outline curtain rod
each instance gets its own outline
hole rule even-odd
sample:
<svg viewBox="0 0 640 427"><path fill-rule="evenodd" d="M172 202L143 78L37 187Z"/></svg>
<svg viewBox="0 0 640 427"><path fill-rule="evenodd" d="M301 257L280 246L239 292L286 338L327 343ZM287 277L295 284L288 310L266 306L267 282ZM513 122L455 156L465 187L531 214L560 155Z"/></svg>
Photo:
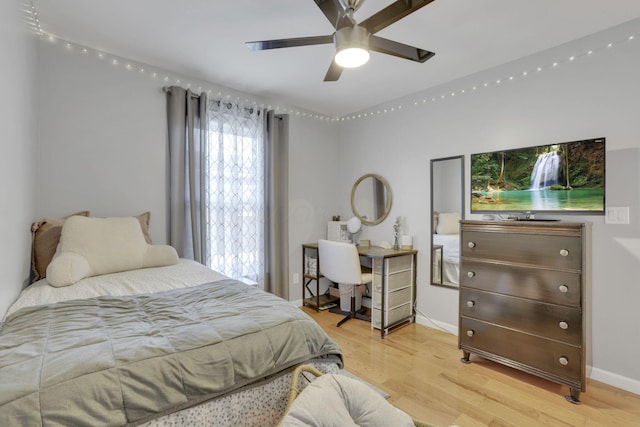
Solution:
<svg viewBox="0 0 640 427"><path fill-rule="evenodd" d="M171 86L164 86L163 88L162 86L162 90L164 93L168 93L171 92ZM195 93L196 92L191 92L191 97L194 98L200 98L200 95ZM186 89L184 90L188 90L190 89Z"/></svg>
<svg viewBox="0 0 640 427"><path fill-rule="evenodd" d="M221 104L227 106L229 109L234 106L241 106L228 101L226 102L222 100L218 99L209 99L210 102L215 102L219 105ZM243 107L245 111L251 114L255 111L253 107ZM166 93L171 93L171 86L165 86L161 89ZM185 89L191 92L190 96L195 99L199 99L200 95L190 91L189 89ZM257 113L258 115L261 114L261 110L258 108Z"/></svg>

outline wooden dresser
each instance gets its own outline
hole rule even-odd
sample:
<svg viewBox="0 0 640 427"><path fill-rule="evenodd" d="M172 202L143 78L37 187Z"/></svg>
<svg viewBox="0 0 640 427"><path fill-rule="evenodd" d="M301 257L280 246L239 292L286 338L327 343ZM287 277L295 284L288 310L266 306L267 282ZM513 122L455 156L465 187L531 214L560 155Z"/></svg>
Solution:
<svg viewBox="0 0 640 427"><path fill-rule="evenodd" d="M470 363L470 352L486 358L570 387L568 401L579 404L580 391L585 391L585 342L586 336L585 297L589 278L590 246L590 223L576 223L524 221L478 221L462 220L461 225L461 253L459 319L459 348L463 350L463 362Z"/></svg>

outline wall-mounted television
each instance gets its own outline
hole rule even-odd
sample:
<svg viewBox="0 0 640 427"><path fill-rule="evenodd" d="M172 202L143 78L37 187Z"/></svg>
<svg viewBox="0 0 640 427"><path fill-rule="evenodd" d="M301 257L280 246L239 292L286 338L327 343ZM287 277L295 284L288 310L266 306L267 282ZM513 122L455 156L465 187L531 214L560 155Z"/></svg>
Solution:
<svg viewBox="0 0 640 427"><path fill-rule="evenodd" d="M518 214L573 214L604 215L605 207L605 138L592 139L481 153L471 155L471 213Z"/></svg>

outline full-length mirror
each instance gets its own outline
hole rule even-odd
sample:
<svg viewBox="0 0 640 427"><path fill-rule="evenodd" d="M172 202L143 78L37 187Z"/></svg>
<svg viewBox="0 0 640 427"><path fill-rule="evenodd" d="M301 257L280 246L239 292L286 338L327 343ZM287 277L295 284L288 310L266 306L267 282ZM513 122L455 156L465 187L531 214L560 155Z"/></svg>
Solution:
<svg viewBox="0 0 640 427"><path fill-rule="evenodd" d="M354 215L360 219L363 225L375 225L381 223L388 215L390 211L392 202L392 194L390 186L385 179L376 174L366 174L359 178L355 183L352 189L351 196L351 205Z"/></svg>
<svg viewBox="0 0 640 427"><path fill-rule="evenodd" d="M454 288L459 288L460 236L459 222L464 216L464 155L431 160L431 248L431 284Z"/></svg>

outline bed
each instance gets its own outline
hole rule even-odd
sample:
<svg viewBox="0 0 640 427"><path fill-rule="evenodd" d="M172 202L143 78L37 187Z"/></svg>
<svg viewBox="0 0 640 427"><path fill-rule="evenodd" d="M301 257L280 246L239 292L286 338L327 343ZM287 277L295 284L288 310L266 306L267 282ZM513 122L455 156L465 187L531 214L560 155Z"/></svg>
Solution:
<svg viewBox="0 0 640 427"><path fill-rule="evenodd" d="M0 328L0 425L146 425L275 425L285 408L292 370L301 363L309 363L326 373L338 372L343 364L341 351L312 319L289 302L242 282L230 279L193 261L180 259L172 265L136 269L86 277L68 286L53 287L47 278L39 280L24 290L6 314Z"/></svg>
<svg viewBox="0 0 640 427"><path fill-rule="evenodd" d="M433 245L442 245L442 254L437 250L434 266L436 277L440 277L441 270L443 284L459 286L460 237L459 228L460 215L456 212L448 213L439 213L435 212L434 219L434 224Z"/></svg>
<svg viewBox="0 0 640 427"><path fill-rule="evenodd" d="M459 285L459 267L460 245L460 234L433 234L433 241L434 245L442 245L442 259L437 261L437 272L439 275L439 269L442 268L443 280L444 284L448 284Z"/></svg>

